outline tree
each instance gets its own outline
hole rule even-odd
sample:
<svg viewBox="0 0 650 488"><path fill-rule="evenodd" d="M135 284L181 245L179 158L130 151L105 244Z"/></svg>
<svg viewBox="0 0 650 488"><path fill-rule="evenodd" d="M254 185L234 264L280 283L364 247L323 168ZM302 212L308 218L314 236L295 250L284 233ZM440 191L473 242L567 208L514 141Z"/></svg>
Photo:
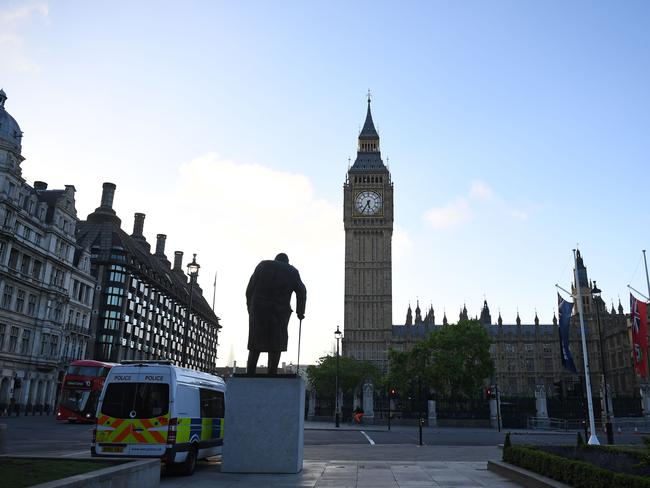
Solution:
<svg viewBox="0 0 650 488"><path fill-rule="evenodd" d="M362 381L366 379L371 379L376 385L380 378L381 374L379 370L373 363L366 361L356 360L352 358L339 356L339 387L346 396L352 394L357 386L361 385ZM319 396L326 398L335 398L336 368L336 357L328 355L320 358L317 364L309 366L307 370L310 384L314 387Z"/></svg>
<svg viewBox="0 0 650 488"><path fill-rule="evenodd" d="M438 394L445 396L458 396L469 398L476 396L484 381L494 373L494 363L489 352L491 340L485 328L476 320L467 320L454 325L443 326L434 331L423 341L415 345L410 351L402 352L390 350L390 378L391 386L413 389L414 381L420 380L422 386L435 389Z"/></svg>

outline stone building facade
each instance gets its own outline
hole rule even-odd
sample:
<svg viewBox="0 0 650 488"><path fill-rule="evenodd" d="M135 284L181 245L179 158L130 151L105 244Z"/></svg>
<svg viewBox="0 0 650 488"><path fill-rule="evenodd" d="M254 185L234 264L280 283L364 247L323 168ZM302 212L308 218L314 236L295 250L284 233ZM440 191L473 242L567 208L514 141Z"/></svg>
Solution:
<svg viewBox="0 0 650 488"><path fill-rule="evenodd" d="M485 326L493 341L490 352L495 362L496 373L493 379L504 396L532 397L539 387L544 387L548 396L558 395L558 385L564 394L570 394L579 385L584 374L579 318L575 305L570 328L570 348L579 374L573 374L565 370L562 365L557 319L554 315L552 324L541 324L536 314L533 324L522 324L518 314L514 324L504 324L500 312L496 321L492 323L489 305L484 301L480 316L474 317ZM620 303L615 310L613 303L609 309L600 298L594 300L591 293L594 284L589 280L582 256L578 253L578 277L580 281L591 376L592 390L595 396L602 396L602 366L598 328L599 317L609 393L614 397L638 397L641 384L633 369L629 319ZM430 320L409 325L410 305L405 324L393 326L393 347L399 350L406 350L439 326ZM469 317L465 305L459 314L459 321ZM572 284L572 299L575 304L577 297L576 286ZM596 306L600 307L597 315Z"/></svg>
<svg viewBox="0 0 650 488"><path fill-rule="evenodd" d="M90 256L86 249L77 245L75 235L77 220L74 185L66 185L64 189L49 190L46 183L38 181L31 187L22 175L22 133L17 123L5 109L6 94L0 89L0 386L0 412L12 405L24 411L51 409L55 402L58 384L70 360L84 358L90 334L89 329L95 286L95 281L90 272Z"/></svg>
<svg viewBox="0 0 650 488"><path fill-rule="evenodd" d="M182 268L183 252L175 252L173 267L165 253L166 234L158 234L154 253L143 234L145 214L135 213L132 235L127 234L121 227L121 220L112 208L116 186L111 183L104 183L100 206L83 221L79 222L77 230L77 241L91 252L91 270L98 284L94 302L91 328L94 339L87 358L104 361L168 359L177 364L212 373L216 367L219 320L204 298L201 288L194 279L189 280ZM184 351L188 361L182 360Z"/></svg>

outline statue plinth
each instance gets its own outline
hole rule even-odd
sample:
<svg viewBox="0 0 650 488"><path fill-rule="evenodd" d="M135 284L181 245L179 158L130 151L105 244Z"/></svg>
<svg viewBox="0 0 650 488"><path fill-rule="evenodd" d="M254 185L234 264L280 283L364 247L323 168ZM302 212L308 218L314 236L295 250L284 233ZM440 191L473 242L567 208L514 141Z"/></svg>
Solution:
<svg viewBox="0 0 650 488"><path fill-rule="evenodd" d="M296 375L236 375L227 382L223 449L221 471L237 473L299 473L303 468L305 392L305 384L301 377Z"/></svg>

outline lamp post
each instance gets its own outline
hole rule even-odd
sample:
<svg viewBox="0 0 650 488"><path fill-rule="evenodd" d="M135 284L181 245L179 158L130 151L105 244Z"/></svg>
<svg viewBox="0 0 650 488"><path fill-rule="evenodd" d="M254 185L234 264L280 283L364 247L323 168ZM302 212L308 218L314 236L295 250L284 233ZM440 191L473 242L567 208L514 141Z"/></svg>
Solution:
<svg viewBox="0 0 650 488"><path fill-rule="evenodd" d="M197 280L200 266L196 261L196 254L193 254L193 258L192 262L187 264L188 274L190 282L189 296L189 300L187 312L185 320L185 325L183 337L183 346L182 363L185 368L188 364L187 357L187 345L189 336L190 320L192 306L194 282Z"/></svg>
<svg viewBox="0 0 650 488"><path fill-rule="evenodd" d="M340 417L339 394L339 342L341 338L342 334L337 324L337 328L335 332L336 342L337 343L336 350L336 368L335 391L335 425L338 429L340 426Z"/></svg>
<svg viewBox="0 0 650 488"><path fill-rule="evenodd" d="M593 300L595 304L599 342L603 380L604 400L605 404L604 405L606 420L606 428L607 444L614 444L613 429L610 417L608 396L607 373L603 345L603 341L601 329L599 308L599 302L601 291L597 286L594 280L594 285L591 291Z"/></svg>

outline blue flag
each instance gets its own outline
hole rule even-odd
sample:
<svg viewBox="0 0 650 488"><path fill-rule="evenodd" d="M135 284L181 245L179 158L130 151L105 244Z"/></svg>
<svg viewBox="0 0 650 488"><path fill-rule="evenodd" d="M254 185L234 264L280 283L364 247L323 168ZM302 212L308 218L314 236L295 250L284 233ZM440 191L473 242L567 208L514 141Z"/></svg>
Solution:
<svg viewBox="0 0 650 488"><path fill-rule="evenodd" d="M561 351L562 366L572 373L576 373L578 372L574 363L569 346L571 313L573 308L573 303L564 300L558 293L559 328L559 332Z"/></svg>

